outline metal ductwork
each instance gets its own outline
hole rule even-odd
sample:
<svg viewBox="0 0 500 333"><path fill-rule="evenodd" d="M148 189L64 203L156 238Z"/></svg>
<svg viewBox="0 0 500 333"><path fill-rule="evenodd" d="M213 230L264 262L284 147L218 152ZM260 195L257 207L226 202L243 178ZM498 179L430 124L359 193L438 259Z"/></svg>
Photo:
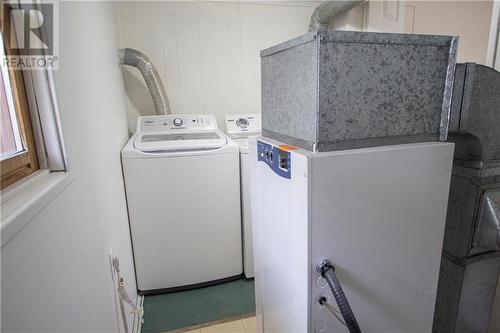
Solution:
<svg viewBox="0 0 500 333"><path fill-rule="evenodd" d="M309 31L325 29L328 29L329 23L338 15L345 13L361 4L365 2L364 0L356 0L354 1L326 1L317 7L315 9L311 17L309 27Z"/></svg>
<svg viewBox="0 0 500 333"><path fill-rule="evenodd" d="M157 114L171 114L168 98L160 77L156 69L148 57L139 51L130 48L118 49L118 57L121 65L126 65L136 67L141 73L152 97L155 108Z"/></svg>
<svg viewBox="0 0 500 333"><path fill-rule="evenodd" d="M500 72L479 63L457 64L452 96L449 140L455 143L454 158L439 280L437 292L433 332L461 333L466 332L482 333L493 332L492 326L495 321L495 303L499 304L498 283L500 276L500 109Z"/></svg>

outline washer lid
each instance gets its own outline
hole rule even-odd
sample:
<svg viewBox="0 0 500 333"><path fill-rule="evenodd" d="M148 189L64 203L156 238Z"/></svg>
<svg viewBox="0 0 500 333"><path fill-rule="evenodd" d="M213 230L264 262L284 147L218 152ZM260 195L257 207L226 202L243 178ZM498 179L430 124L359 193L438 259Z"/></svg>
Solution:
<svg viewBox="0 0 500 333"><path fill-rule="evenodd" d="M198 150L215 149L223 147L227 144L227 139L220 131L190 131L188 132L179 132L173 133L157 132L141 133L137 135L134 141L134 148L143 152L156 152L175 151Z"/></svg>

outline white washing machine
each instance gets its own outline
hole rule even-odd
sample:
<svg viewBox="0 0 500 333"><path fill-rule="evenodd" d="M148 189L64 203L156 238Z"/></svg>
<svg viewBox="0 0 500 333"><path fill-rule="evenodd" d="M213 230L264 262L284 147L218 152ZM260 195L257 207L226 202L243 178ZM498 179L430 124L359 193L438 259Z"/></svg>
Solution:
<svg viewBox="0 0 500 333"><path fill-rule="evenodd" d="M183 290L227 281L240 277L242 273L242 253L239 172L239 147L218 129L214 115L168 115L142 117L138 119L137 131L122 150L122 159L138 287L140 293L145 294Z"/></svg>
<svg viewBox="0 0 500 333"><path fill-rule="evenodd" d="M240 153L241 194L241 211L243 231L243 254L244 274L246 278L254 278L253 256L252 235L252 219L251 214L250 191L248 152L248 138L254 136L259 136L261 133L261 114L237 114L226 116L226 127L228 135L239 145Z"/></svg>

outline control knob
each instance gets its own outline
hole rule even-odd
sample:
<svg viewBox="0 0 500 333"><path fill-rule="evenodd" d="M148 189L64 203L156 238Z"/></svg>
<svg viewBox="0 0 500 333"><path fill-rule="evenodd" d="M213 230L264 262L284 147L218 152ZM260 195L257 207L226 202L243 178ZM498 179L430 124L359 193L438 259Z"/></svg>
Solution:
<svg viewBox="0 0 500 333"><path fill-rule="evenodd" d="M181 118L175 118L173 121L174 126L179 127L183 124L183 122Z"/></svg>
<svg viewBox="0 0 500 333"><path fill-rule="evenodd" d="M247 119L245 118L239 118L236 122L237 126L243 128L244 128L248 127L249 123Z"/></svg>

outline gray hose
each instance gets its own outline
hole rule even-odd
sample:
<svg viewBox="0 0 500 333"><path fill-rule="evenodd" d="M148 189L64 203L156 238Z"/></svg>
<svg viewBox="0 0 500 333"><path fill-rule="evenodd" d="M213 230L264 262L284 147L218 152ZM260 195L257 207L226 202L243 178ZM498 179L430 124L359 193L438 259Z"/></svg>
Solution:
<svg viewBox="0 0 500 333"><path fill-rule="evenodd" d="M317 270L327 282L332 292L336 302L344 320L347 327L350 333L361 333L361 330L358 324L354 314L351 308L340 284L336 276L334 267L328 260L324 260L317 266Z"/></svg>
<svg viewBox="0 0 500 333"><path fill-rule="evenodd" d="M342 1L336 0L338 1L326 1L316 7L311 17L309 27L309 31L324 29L328 29L330 23L337 15L345 13L361 4L365 2L365 0L358 0Z"/></svg>
<svg viewBox="0 0 500 333"><path fill-rule="evenodd" d="M130 48L118 49L118 57L121 64L136 67L141 73L152 97L155 108L157 114L171 114L168 98L160 77L155 67L146 55L136 50Z"/></svg>

